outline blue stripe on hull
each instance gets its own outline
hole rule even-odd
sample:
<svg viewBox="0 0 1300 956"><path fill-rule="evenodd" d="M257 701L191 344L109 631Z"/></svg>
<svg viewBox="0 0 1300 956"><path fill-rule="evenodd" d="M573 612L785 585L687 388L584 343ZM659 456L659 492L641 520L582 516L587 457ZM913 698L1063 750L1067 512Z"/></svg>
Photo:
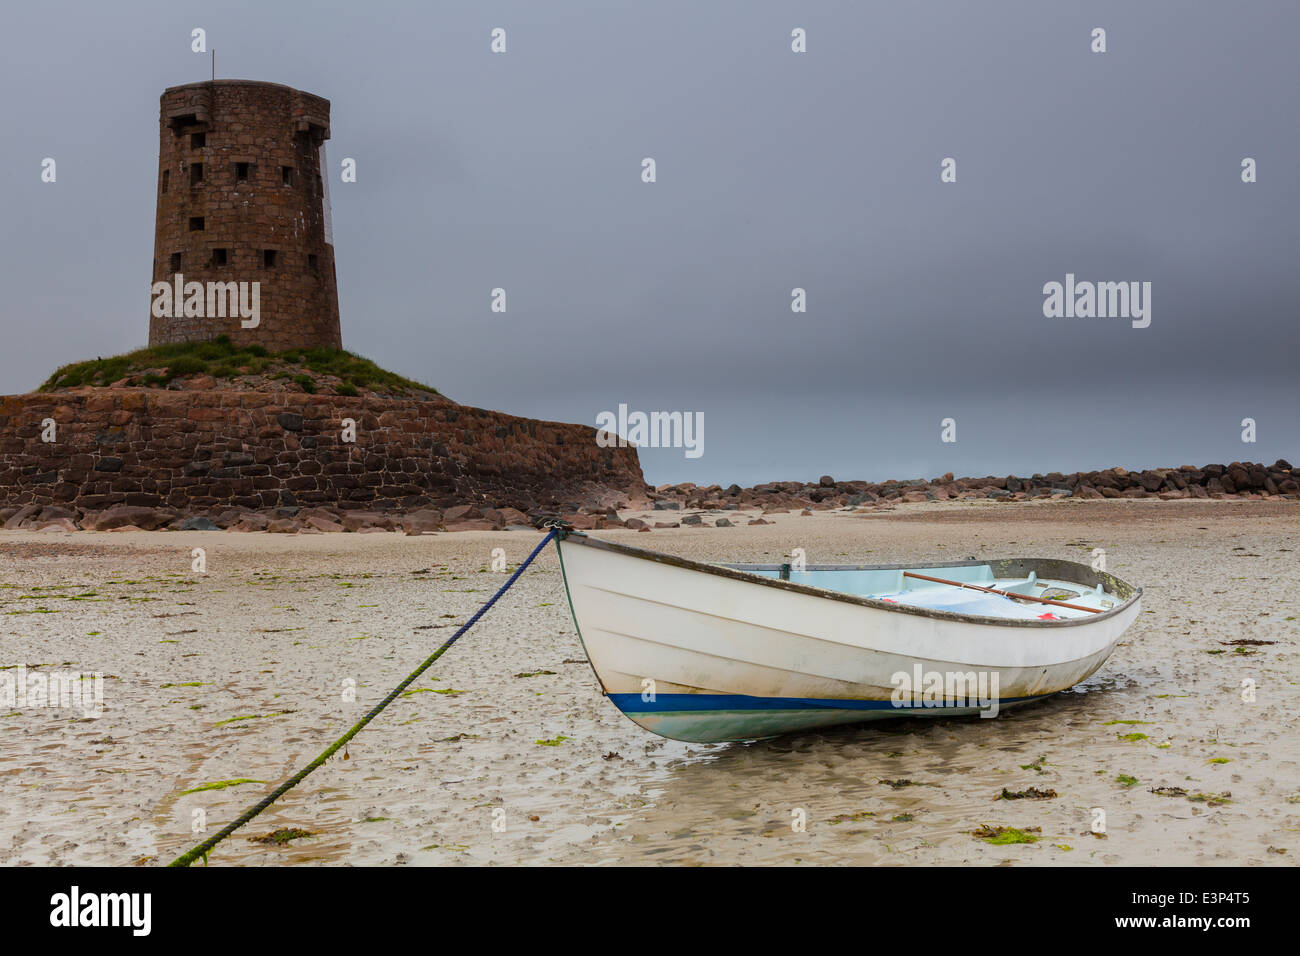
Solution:
<svg viewBox="0 0 1300 956"><path fill-rule="evenodd" d="M981 708L968 706L897 707L889 700L854 700L752 697L743 695L658 694L654 701L643 701L639 694L607 694L626 716L644 729L661 736L689 742L718 742L761 738L805 730L903 717L957 717L978 715ZM999 709L1041 699L1049 695L999 699Z"/></svg>
<svg viewBox="0 0 1300 956"><path fill-rule="evenodd" d="M872 710L895 711L901 715L916 711L932 712L947 709L970 709L966 706L950 705L941 701L925 706L898 706L891 700L755 697L743 695L657 694L652 701L646 701L637 693L607 694L623 713L654 713L696 711L751 711L770 710L793 711L824 709L837 710ZM1040 699L1036 696L999 699L999 706Z"/></svg>

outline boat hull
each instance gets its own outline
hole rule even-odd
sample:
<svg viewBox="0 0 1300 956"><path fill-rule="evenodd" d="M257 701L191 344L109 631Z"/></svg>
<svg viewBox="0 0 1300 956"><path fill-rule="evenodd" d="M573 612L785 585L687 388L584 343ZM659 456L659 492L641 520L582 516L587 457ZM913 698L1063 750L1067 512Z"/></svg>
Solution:
<svg viewBox="0 0 1300 956"><path fill-rule="evenodd" d="M1139 591L1134 588L1119 607L1085 620L1044 622L978 618L899 607L570 534L558 541L571 610L589 660L607 696L630 720L658 735L697 743L749 739L808 729L898 717L987 715L1048 696L1075 685L1099 669L1139 611ZM1089 569L1072 564L1085 579ZM1065 562L1051 562L1058 574Z"/></svg>

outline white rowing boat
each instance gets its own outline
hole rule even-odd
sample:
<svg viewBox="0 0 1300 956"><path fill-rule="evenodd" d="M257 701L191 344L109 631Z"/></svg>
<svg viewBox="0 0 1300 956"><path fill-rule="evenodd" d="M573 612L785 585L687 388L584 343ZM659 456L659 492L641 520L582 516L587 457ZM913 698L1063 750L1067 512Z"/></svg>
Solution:
<svg viewBox="0 0 1300 956"><path fill-rule="evenodd" d="M705 742L757 738L810 728L904 716L996 715L1002 708L1045 698L1086 679L1102 665L1139 612L1141 589L1082 564L1052 559L972 560L912 567L893 565L715 565L662 554L565 530L557 538L566 590L580 639L605 693L626 716L653 733L674 739Z"/></svg>

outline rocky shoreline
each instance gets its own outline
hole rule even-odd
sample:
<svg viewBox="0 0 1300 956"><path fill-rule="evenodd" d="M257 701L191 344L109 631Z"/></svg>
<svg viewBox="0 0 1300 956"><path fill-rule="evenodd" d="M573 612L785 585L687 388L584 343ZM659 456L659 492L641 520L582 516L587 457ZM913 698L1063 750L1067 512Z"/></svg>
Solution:
<svg viewBox="0 0 1300 956"><path fill-rule="evenodd" d="M985 500L1004 503L1062 499L1181 499L1300 500L1300 469L1281 459L1271 465L1239 462L1131 471L1119 468L1088 472L955 478L951 473L931 480L839 481L824 475L816 482L769 482L750 487L690 484L645 486L643 494L582 496L563 507L533 507L526 511L488 499L439 507L365 509L334 506L224 507L197 509L119 504L100 509L45 503L0 508L0 527L5 530L120 531L217 531L285 533L424 533L539 529L558 519L582 530L625 528L638 531L705 524L704 514L714 514L713 526L728 527L727 512L747 512L747 524L767 524L762 515L837 510L863 514L905 503L957 500ZM620 511L657 516L664 520L620 515Z"/></svg>
<svg viewBox="0 0 1300 956"><path fill-rule="evenodd" d="M827 475L814 482L770 482L743 489L739 485L698 487L691 483L656 487L651 499L691 508L717 508L732 505L785 508L798 506L812 510L893 503L959 499L987 499L1017 501L1041 498L1157 498L1168 500L1191 498L1300 498L1300 469L1280 459L1272 465L1239 462L1132 471L1117 467L1102 471L1037 474L1025 478L1012 475L956 478L950 473L935 479L892 480L884 482L838 481Z"/></svg>

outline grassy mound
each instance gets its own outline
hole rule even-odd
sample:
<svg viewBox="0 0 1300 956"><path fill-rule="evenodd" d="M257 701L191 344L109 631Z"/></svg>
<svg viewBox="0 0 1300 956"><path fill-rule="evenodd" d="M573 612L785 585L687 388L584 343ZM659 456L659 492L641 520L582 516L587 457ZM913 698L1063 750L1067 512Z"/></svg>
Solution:
<svg viewBox="0 0 1300 956"><path fill-rule="evenodd" d="M86 386L103 387L118 384L134 387L178 388L184 380L197 376L211 376L219 388L286 390L354 396L362 392L398 396L438 395L438 390L383 369L369 360L344 350L304 349L273 353L257 345L237 346L225 335L203 343L179 343L145 348L108 358L70 364L57 369L38 391L49 392Z"/></svg>

